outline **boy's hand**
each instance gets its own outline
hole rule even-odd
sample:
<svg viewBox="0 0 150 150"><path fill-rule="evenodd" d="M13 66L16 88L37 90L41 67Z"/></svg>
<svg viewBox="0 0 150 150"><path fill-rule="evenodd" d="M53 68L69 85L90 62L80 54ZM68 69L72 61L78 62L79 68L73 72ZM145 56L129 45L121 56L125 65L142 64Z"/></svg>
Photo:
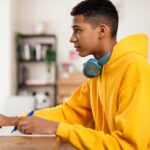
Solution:
<svg viewBox="0 0 150 150"><path fill-rule="evenodd" d="M55 134L58 126L59 124L59 123L51 121L41 118L33 116L31 117L20 117L17 124L17 130L18 130L25 134Z"/></svg>
<svg viewBox="0 0 150 150"><path fill-rule="evenodd" d="M0 114L0 126L15 126L17 124L18 118L19 117L10 117Z"/></svg>

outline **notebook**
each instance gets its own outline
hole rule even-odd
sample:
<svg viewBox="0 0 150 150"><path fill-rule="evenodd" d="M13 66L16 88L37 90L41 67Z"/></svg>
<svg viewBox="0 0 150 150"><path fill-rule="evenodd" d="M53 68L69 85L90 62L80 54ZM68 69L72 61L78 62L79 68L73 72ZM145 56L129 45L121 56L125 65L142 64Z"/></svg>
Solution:
<svg viewBox="0 0 150 150"><path fill-rule="evenodd" d="M44 134L46 135L42 134L24 134L18 131L16 131L12 133L10 132L12 131L14 127L12 126L8 127L4 127L0 128L0 136L25 136L30 137L28 136L33 137L54 137L57 135L53 134L48 135Z"/></svg>

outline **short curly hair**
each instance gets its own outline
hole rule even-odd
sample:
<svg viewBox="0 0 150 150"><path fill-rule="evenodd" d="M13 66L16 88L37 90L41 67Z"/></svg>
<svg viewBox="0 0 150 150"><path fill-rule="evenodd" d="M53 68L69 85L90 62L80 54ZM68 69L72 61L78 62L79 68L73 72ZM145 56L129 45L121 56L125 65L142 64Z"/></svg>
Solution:
<svg viewBox="0 0 150 150"><path fill-rule="evenodd" d="M111 1L107 0L84 0L78 4L72 9L71 14L73 16L79 15L83 15L91 24L94 27L101 23L105 23L109 25L111 28L111 36L115 38L117 33L118 27L119 18L118 13L116 8Z"/></svg>

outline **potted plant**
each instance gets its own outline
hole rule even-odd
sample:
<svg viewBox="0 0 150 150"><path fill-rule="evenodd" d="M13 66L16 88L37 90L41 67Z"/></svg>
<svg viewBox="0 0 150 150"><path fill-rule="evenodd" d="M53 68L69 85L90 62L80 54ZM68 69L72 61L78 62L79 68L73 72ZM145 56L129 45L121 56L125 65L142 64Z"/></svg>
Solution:
<svg viewBox="0 0 150 150"><path fill-rule="evenodd" d="M47 66L48 76L48 80L50 78L50 74L51 68L52 63L56 60L56 53L54 49L50 47L48 47L46 51L45 60Z"/></svg>

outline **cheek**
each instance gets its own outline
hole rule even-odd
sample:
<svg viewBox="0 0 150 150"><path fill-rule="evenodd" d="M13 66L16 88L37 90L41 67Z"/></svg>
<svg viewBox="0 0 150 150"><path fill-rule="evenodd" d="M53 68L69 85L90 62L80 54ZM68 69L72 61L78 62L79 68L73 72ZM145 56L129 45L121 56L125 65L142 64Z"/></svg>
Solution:
<svg viewBox="0 0 150 150"><path fill-rule="evenodd" d="M95 37L92 37L88 38L84 41L87 48L91 49L95 48L98 42L97 39L93 38Z"/></svg>
<svg viewBox="0 0 150 150"><path fill-rule="evenodd" d="M79 38L80 45L81 44L83 45L81 46L90 45L92 39L93 38L89 36L85 34L86 35L81 35Z"/></svg>
<svg viewBox="0 0 150 150"><path fill-rule="evenodd" d="M84 31L84 33L78 36L79 42L79 43L82 48L88 49L92 50L90 49L95 49L95 46L96 48L98 41L99 43L98 38L95 33L91 32L87 32L85 33Z"/></svg>
<svg viewBox="0 0 150 150"><path fill-rule="evenodd" d="M83 38L87 40L85 41L92 43L90 42L95 43L98 39L97 34L94 32L89 32L85 34L83 34Z"/></svg>

